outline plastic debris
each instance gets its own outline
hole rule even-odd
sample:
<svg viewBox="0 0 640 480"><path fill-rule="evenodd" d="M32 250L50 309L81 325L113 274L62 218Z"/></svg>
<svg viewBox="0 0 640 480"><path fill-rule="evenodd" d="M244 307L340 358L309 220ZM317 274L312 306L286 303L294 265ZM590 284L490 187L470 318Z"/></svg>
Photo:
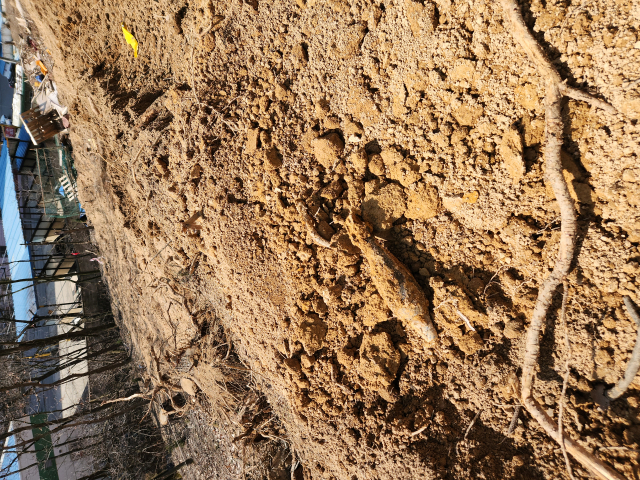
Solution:
<svg viewBox="0 0 640 480"><path fill-rule="evenodd" d="M127 30L124 23L122 23L122 29L125 39L129 45L133 48L134 54L134 58L137 58L138 54L138 43L134 36Z"/></svg>
<svg viewBox="0 0 640 480"><path fill-rule="evenodd" d="M36 63L36 64L40 69L43 75L45 75L48 73L48 69L47 68L41 60L37 60Z"/></svg>

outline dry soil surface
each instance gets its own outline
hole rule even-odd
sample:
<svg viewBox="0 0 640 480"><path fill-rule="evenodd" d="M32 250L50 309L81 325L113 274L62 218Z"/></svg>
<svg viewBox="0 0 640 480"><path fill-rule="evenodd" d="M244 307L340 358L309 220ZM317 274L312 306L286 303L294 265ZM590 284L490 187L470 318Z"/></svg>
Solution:
<svg viewBox="0 0 640 480"><path fill-rule="evenodd" d="M116 304L152 377L173 378L186 350L195 363L190 373L213 399L222 381L204 353L211 324L219 325L281 422L269 435L287 440L308 478L364 479L437 478L567 478L561 450L525 412L508 432L518 396L525 333L539 286L554 264L559 238L559 211L543 177L544 81L505 28L499 3L485 0L243 0L216 1L22 0L56 61L54 76L71 114L71 139L79 175L80 196L106 260L105 272ZM533 0L520 3L529 26L566 80L611 102L620 113L612 115L572 100L563 107L566 125L563 159L566 177L580 213L579 253L569 283L567 322L572 349L564 431L629 478L637 478L640 431L640 381L606 411L596 407L589 394L598 383L613 384L622 374L636 339L636 326L622 309L623 294L640 301L640 163L640 4L631 0ZM380 271L348 234L345 219L351 210L373 226L373 236L404 264L431 303L428 311L439 333L440 345L431 346L389 310ZM535 395L556 419L566 356L557 298L545 329ZM122 36L122 21L140 42L138 58ZM574 465L577 478L589 477L579 465Z"/></svg>

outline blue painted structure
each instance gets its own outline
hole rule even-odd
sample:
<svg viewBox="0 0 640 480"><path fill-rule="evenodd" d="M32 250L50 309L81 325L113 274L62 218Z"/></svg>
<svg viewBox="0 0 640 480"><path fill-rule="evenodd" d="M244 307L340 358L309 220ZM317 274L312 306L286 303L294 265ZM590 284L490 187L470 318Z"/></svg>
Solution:
<svg viewBox="0 0 640 480"><path fill-rule="evenodd" d="M26 280L12 284L12 294L15 316L16 320L31 320L37 309L33 281L25 279L33 279L29 250L25 243L22 221L20 217L16 190L10 157L6 140L3 143L0 159L0 208L9 262L23 261L19 263L10 263L11 281Z"/></svg>
<svg viewBox="0 0 640 480"><path fill-rule="evenodd" d="M17 460L16 459L17 456L15 452L11 450L15 445L15 436L10 436L5 444L6 451L1 456L2 461L0 467L0 475L7 475L3 480L20 480L20 473L10 473L16 471L20 468Z"/></svg>
<svg viewBox="0 0 640 480"><path fill-rule="evenodd" d="M31 144L31 138L26 128L20 128L18 139L18 145L15 152L14 156L16 163L16 170L20 170L21 166L30 144Z"/></svg>

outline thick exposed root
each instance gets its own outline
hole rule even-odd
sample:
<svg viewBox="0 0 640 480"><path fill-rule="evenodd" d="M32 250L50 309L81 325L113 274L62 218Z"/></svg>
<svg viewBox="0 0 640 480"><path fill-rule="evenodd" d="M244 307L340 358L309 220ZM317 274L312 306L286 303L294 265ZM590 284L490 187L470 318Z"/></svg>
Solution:
<svg viewBox="0 0 640 480"><path fill-rule="evenodd" d="M561 149L563 142L563 122L561 112L561 101L567 96L588 102L609 112L615 112L614 108L607 103L565 85L557 71L549 61L541 48L526 26L515 0L501 0L506 26L511 32L515 40L526 52L529 58L536 66L545 82L545 119L546 131L545 146L546 180L552 187L561 212L561 237L558 257L554 269L541 286L527 334L522 377L522 401L524 406L552 438L564 445L566 451L596 476L603 479L623 479L624 477L581 447L573 440L562 434L555 423L545 412L541 406L533 397L532 388L540 350L540 337L541 329L558 287L570 272L576 248L577 218L575 207L562 172Z"/></svg>
<svg viewBox="0 0 640 480"><path fill-rule="evenodd" d="M620 397L628 388L634 379L640 369L640 316L636 310L634 304L629 296L625 296L624 301L629 317L633 319L638 328L638 332L635 346L632 353L631 358L628 364L624 375L614 387L606 391L606 397L610 400L614 400Z"/></svg>

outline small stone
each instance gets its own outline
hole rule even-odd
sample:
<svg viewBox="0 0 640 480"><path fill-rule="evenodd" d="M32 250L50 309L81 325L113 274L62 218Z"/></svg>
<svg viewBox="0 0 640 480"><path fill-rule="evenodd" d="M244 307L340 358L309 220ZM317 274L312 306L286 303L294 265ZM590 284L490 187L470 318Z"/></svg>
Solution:
<svg viewBox="0 0 640 480"><path fill-rule="evenodd" d="M202 168L200 164L196 164L191 170L190 175L190 180L195 181L200 179L202 174Z"/></svg>
<svg viewBox="0 0 640 480"><path fill-rule="evenodd" d="M312 300L312 305L315 312L322 315L328 312L328 308L322 297L314 297Z"/></svg>
<svg viewBox="0 0 640 480"><path fill-rule="evenodd" d="M295 358L285 358L283 362L288 371L293 374L296 375L300 374L301 370L301 366L299 360Z"/></svg>
<svg viewBox="0 0 640 480"><path fill-rule="evenodd" d="M189 379L185 377L181 378L180 383L182 390L189 395L194 396L195 396L197 392L197 388L195 382L190 379Z"/></svg>
<svg viewBox="0 0 640 480"><path fill-rule="evenodd" d="M303 369L308 370L315 362L315 358L312 356L306 354L302 354L300 358L300 362Z"/></svg>
<svg viewBox="0 0 640 480"><path fill-rule="evenodd" d="M369 169L372 174L379 176L384 175L385 169L384 162L382 158L379 154L373 154L369 159Z"/></svg>
<svg viewBox="0 0 640 480"><path fill-rule="evenodd" d="M325 221L324 220L318 223L317 230L318 234L327 240L330 240L333 235L335 234L335 230Z"/></svg>
<svg viewBox="0 0 640 480"><path fill-rule="evenodd" d="M259 133L259 129L247 129L247 140L245 144L245 153L250 154L250 155L256 152L258 145Z"/></svg>
<svg viewBox="0 0 640 480"><path fill-rule="evenodd" d="M321 191L320 196L329 200L334 200L340 197L340 196L344 190L343 183L339 180L335 180Z"/></svg>
<svg viewBox="0 0 640 480"><path fill-rule="evenodd" d="M273 146L268 148L263 151L263 157L265 168L268 170L274 170L278 168L282 165L282 160L278 151L276 147Z"/></svg>
<svg viewBox="0 0 640 480"><path fill-rule="evenodd" d="M305 262L309 261L313 254L313 250L311 248L304 246L298 251L297 256L301 261Z"/></svg>
<svg viewBox="0 0 640 480"><path fill-rule="evenodd" d="M169 423L169 416L167 412L163 409L162 410L161 408L159 413L158 418L160 425L165 426Z"/></svg>
<svg viewBox="0 0 640 480"><path fill-rule="evenodd" d="M274 92L276 99L281 100L285 100L289 97L289 93L288 89L284 86L283 85L277 84Z"/></svg>
<svg viewBox="0 0 640 480"><path fill-rule="evenodd" d="M462 198L463 202L468 204L472 204L476 203L479 197L479 192L477 191L472 191L464 194Z"/></svg>
<svg viewBox="0 0 640 480"><path fill-rule="evenodd" d="M361 124L357 122L354 122L350 120L345 120L344 122L343 129L345 136L350 138L354 136L360 139L364 134L364 130Z"/></svg>

